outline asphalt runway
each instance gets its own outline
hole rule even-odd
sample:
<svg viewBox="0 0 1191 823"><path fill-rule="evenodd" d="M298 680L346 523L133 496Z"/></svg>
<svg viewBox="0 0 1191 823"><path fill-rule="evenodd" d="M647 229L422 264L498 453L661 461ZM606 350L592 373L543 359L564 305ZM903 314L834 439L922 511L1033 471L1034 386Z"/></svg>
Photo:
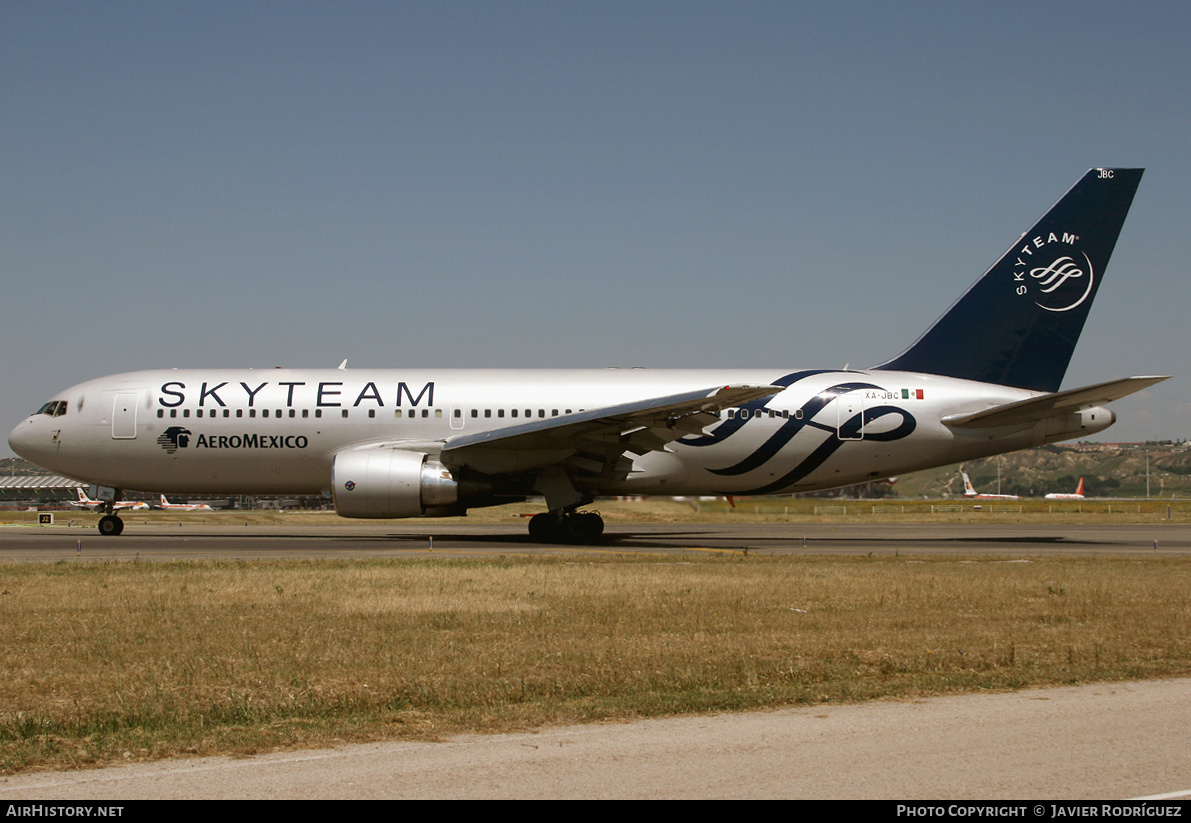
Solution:
<svg viewBox="0 0 1191 823"><path fill-rule="evenodd" d="M347 557L487 557L513 555L728 552L768 554L900 554L986 556L1089 555L1180 556L1191 554L1191 525L1163 523L1149 525L913 524L611 524L600 543L592 546L533 543L527 536L525 524L435 523L231 526L140 524L130 517L125 532L117 537L101 537L92 526L13 526L0 528L0 562L53 562L72 559L101 561Z"/></svg>

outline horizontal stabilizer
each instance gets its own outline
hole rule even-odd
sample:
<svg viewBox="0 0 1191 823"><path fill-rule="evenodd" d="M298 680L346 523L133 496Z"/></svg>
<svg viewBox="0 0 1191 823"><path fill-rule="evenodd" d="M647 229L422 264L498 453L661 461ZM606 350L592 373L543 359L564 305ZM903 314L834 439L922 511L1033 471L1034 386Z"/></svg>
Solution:
<svg viewBox="0 0 1191 823"><path fill-rule="evenodd" d="M1127 378L1040 396L994 407L976 412L945 417L941 421L950 428L989 428L1027 423L1101 405L1142 390L1170 378L1167 376L1136 376Z"/></svg>

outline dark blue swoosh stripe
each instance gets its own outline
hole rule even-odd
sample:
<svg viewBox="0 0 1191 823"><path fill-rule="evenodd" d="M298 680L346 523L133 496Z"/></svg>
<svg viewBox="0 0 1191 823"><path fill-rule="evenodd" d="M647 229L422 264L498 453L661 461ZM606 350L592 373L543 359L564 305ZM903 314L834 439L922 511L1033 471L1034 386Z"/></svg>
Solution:
<svg viewBox="0 0 1191 823"><path fill-rule="evenodd" d="M820 466L837 450L849 441L832 436L827 439L791 471L782 477L766 485L746 491L726 492L720 490L719 494L756 495L773 493L781 490L807 476ZM865 436L865 440L884 442L898 440L910 435L916 429L916 419L906 410L891 406L878 406L864 410L863 417L865 426L887 414L896 413L902 416L902 423L893 430ZM854 436L859 434L862 416L858 413L840 427L840 432L846 436Z"/></svg>
<svg viewBox="0 0 1191 823"><path fill-rule="evenodd" d="M713 474L729 476L743 474L758 467L771 458L807 425L813 417L842 394L861 389L885 390L871 383L846 383L835 385L825 389L801 407L802 419L792 418L785 423L763 444L743 460L731 466L719 469L709 469Z"/></svg>
<svg viewBox="0 0 1191 823"><path fill-rule="evenodd" d="M682 437L678 442L686 446L700 447L714 445L722 442L739 430L748 422L748 418L738 416L720 423L709 435ZM772 385L779 385L787 387L806 378L820 374L837 373L847 373L837 370L805 370L785 375L771 382ZM753 410L763 408L770 398L764 398L741 405L739 408Z"/></svg>

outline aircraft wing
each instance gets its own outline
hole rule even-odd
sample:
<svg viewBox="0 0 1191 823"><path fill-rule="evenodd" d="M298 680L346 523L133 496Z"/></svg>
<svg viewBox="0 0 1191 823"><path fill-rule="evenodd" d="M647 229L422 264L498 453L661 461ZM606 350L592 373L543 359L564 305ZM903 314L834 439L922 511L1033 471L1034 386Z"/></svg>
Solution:
<svg viewBox="0 0 1191 823"><path fill-rule="evenodd" d="M1169 378L1169 376L1136 376L1123 379L1065 391L1048 394L975 412L944 417L941 422L952 428L990 428L1028 423L1101 405L1144 389Z"/></svg>
<svg viewBox="0 0 1191 823"><path fill-rule="evenodd" d="M637 454L663 450L671 442L687 435L701 434L705 427L719 421L719 411L779 393L785 387L774 385L737 384L655 398L585 411L492 430L448 438L442 448L441 459L450 465L466 465L484 472L523 471L544 467L583 453L600 465L589 465L587 469L599 473L626 452Z"/></svg>

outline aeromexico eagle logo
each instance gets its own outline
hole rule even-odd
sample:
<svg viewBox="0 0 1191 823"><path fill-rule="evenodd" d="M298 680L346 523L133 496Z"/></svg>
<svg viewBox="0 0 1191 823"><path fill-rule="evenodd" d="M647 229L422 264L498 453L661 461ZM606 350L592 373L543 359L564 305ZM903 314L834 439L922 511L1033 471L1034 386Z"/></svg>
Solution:
<svg viewBox="0 0 1191 823"><path fill-rule="evenodd" d="M1051 312L1067 312L1083 304L1093 292L1095 281L1093 266L1087 254L1075 248L1080 236L1062 232L1050 232L1030 239L1020 248L1013 269L1013 280L1017 295L1031 296L1038 307Z"/></svg>
<svg viewBox="0 0 1191 823"><path fill-rule="evenodd" d="M187 447L192 434L190 430L179 426L171 426L164 431L157 439L157 443L169 454L175 453L177 449Z"/></svg>

